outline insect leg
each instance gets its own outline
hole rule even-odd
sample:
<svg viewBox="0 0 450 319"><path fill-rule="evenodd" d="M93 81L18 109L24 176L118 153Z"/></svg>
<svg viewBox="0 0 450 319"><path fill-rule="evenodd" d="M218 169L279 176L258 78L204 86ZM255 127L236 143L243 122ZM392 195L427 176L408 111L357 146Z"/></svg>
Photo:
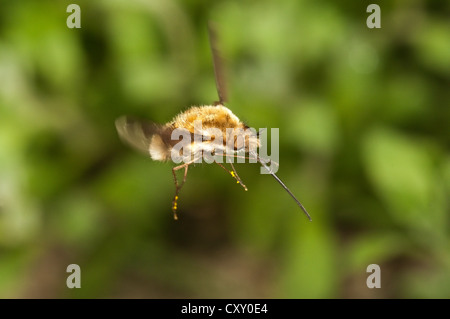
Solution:
<svg viewBox="0 0 450 319"><path fill-rule="evenodd" d="M246 156L234 154L224 154L224 156L232 157L237 158L248 159L252 159L258 161L258 159L256 157L252 156ZM279 165L276 161L270 160L271 165L272 163L279 167ZM265 159L259 158L262 160L264 160ZM265 162L266 164L268 163L266 162Z"/></svg>
<svg viewBox="0 0 450 319"><path fill-rule="evenodd" d="M178 197L180 191L182 187L186 181L188 168L190 164L191 164L195 161L191 161L191 162L186 163L173 168L172 169L173 176L176 189L174 197L172 204L172 210L174 215L174 219L177 221L178 217L176 212L178 207L177 201L178 202L179 195ZM178 181L176 174L176 171L183 168L185 169L182 183L179 186Z"/></svg>
<svg viewBox="0 0 450 319"><path fill-rule="evenodd" d="M245 190L245 191L249 190L247 188L240 178L232 163L230 163L232 167L232 169L231 171L229 170L224 166L220 163L216 162L218 165L231 174L232 177L236 179L237 183L241 185Z"/></svg>

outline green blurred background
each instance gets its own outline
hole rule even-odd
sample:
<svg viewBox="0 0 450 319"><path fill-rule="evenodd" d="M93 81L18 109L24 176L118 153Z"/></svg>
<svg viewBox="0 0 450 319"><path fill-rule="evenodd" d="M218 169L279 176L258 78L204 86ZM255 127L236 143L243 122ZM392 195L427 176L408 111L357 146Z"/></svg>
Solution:
<svg viewBox="0 0 450 319"><path fill-rule="evenodd" d="M381 8L381 29L368 29L366 7L374 1L210 1L193 0L77 1L81 8L81 29L68 29L66 7L74 1L4 1L0 1L0 298L450 298L450 152L450 2L440 1L377 1ZM180 220L174 222L170 208L174 189L170 163L154 162L120 143L113 121L122 114L133 114L162 124L191 105L210 104L217 99L206 25L209 20L216 22L222 53L226 60L230 96L229 107L252 128L280 127L280 176L310 212L314 222L309 222L285 191L269 175L260 175L257 164L237 164L237 171L250 190L246 193L217 165L200 164L190 170L180 197ZM73 262L81 267L81 289L66 288L66 267ZM366 267L375 263L381 266L381 289L368 289Z"/></svg>

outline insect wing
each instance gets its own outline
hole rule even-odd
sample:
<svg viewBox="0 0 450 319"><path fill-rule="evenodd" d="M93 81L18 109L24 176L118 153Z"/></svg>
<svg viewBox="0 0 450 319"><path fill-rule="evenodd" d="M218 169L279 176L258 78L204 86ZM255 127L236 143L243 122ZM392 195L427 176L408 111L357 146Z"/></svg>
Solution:
<svg viewBox="0 0 450 319"><path fill-rule="evenodd" d="M215 75L216 87L218 92L219 100L219 104L223 105L228 100L227 93L227 89L225 76L223 64L224 64L219 52L217 42L217 34L213 25L212 22L209 22L208 27L210 44L212 56Z"/></svg>
<svg viewBox="0 0 450 319"><path fill-rule="evenodd" d="M115 121L116 128L119 136L124 142L132 147L137 150L149 156L149 149L152 137L156 134L161 134L162 130L161 125L147 121L142 120L138 119L128 116L122 116Z"/></svg>

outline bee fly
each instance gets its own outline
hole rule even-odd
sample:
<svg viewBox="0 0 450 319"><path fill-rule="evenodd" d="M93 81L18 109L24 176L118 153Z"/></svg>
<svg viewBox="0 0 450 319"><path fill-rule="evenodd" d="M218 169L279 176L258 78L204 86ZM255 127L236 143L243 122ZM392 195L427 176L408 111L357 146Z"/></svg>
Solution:
<svg viewBox="0 0 450 319"><path fill-rule="evenodd" d="M194 106L179 114L171 122L161 125L127 116L123 116L117 119L115 123L120 138L129 145L151 157L153 160L179 162L183 158L183 164L172 168L175 187L175 193L172 204L174 219L178 219L177 214L179 193L186 180L188 167L202 158L204 152L211 149L211 143L215 137L207 132L208 127L218 129L223 133L223 145L222 150L231 156L255 160L263 166L289 194L310 220L310 216L303 206L286 186L271 169L268 165L268 161L260 157L255 150L260 146L259 133L250 134L243 136L234 136L232 140L227 141L227 129L236 129L241 132L249 128L224 105L227 100L227 94L221 60L217 50L216 35L210 23L208 27L216 84L219 100L211 105L207 105L198 107ZM173 138L173 132L178 129L187 132L195 139L180 154L176 161L173 156L173 151L176 145L180 142L180 138ZM217 161L213 161L225 170L247 191L247 188L238 175L231 160L231 171ZM181 183L177 180L176 171L184 169L184 175ZM203 129L199 135L197 128L199 123ZM248 155L243 156L238 154Z"/></svg>

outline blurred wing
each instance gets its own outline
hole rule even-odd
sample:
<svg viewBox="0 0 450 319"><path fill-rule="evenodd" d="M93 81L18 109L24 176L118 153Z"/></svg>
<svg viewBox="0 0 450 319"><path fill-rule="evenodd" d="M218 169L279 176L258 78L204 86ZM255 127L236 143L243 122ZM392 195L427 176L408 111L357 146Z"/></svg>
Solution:
<svg viewBox="0 0 450 319"><path fill-rule="evenodd" d="M131 117L127 116L122 116L115 121L116 128L118 132L119 136L123 141L131 146L137 150L147 155L150 155L149 150L150 143L153 135L160 134L162 130L160 125L150 122L145 121Z"/></svg>
<svg viewBox="0 0 450 319"><path fill-rule="evenodd" d="M223 66L223 60L220 55L219 51L217 47L217 34L213 25L210 21L208 27L210 44L213 61L214 70L215 74L216 88L218 92L219 102L222 106L228 100L226 83L224 71Z"/></svg>

